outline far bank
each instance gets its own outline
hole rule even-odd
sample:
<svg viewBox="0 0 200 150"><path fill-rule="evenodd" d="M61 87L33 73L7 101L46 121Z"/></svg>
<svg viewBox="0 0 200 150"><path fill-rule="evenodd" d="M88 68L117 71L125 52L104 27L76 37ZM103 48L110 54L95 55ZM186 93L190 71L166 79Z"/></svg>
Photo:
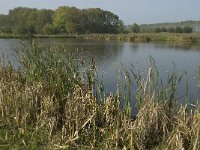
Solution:
<svg viewBox="0 0 200 150"><path fill-rule="evenodd" d="M189 33L185 34L181 33L134 33L130 34L80 34L82 35L77 34L73 34L67 35L68 34L56 35L16 35L10 34L8 35L4 34L0 34L0 38L81 38L85 39L104 40L118 41L133 42L171 42L190 43L200 43L200 33Z"/></svg>

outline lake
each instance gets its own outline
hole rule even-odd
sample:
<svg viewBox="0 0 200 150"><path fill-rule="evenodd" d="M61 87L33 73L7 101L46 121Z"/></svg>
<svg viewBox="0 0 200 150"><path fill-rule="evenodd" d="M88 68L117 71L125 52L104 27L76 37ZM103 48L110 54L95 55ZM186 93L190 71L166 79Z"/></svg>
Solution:
<svg viewBox="0 0 200 150"><path fill-rule="evenodd" d="M185 97L187 82L189 87L189 97L191 100L191 102L195 102L200 96L200 89L199 84L197 80L198 72L198 65L200 65L200 45L185 44L159 43L133 43L127 42L105 41L86 40L80 39L63 39L39 39L43 44L52 45L64 45L68 49L72 51L76 51L88 60L94 58L98 67L98 78L104 82L105 90L108 94L111 91L115 92L118 79L117 79L120 75L119 71L122 67L122 65L130 67L132 63L136 70L140 70L143 75L146 76L148 66L148 62L149 56L153 57L155 61L159 71L162 79L165 81L170 70L173 69L175 63L176 70L180 74L186 71L187 73L187 80L185 76L179 86L178 97ZM16 47L18 47L23 40L15 39L0 39L0 51L1 59L3 56L5 60L9 60L14 67L16 68L20 66L16 53L15 54ZM135 107L135 103L133 101L132 106Z"/></svg>

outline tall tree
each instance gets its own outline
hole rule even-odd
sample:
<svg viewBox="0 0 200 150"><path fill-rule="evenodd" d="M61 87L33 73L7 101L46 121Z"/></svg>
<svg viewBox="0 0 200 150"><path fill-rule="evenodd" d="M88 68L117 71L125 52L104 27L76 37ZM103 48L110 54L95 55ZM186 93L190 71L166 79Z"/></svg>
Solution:
<svg viewBox="0 0 200 150"><path fill-rule="evenodd" d="M8 28L15 34L52 34L59 33L57 34L86 33L116 33L123 32L124 27L123 23L118 16L113 13L109 11L105 11L99 8L81 9L75 7L71 7L63 6L54 11L45 9L40 10L31 8L21 7L16 8L9 11L9 15L4 15L0 16L0 32L9 32Z"/></svg>
<svg viewBox="0 0 200 150"><path fill-rule="evenodd" d="M175 32L178 33L182 33L183 31L181 27L177 26L175 29Z"/></svg>
<svg viewBox="0 0 200 150"><path fill-rule="evenodd" d="M183 29L183 33L189 33L193 32L193 29L191 27L185 26Z"/></svg>
<svg viewBox="0 0 200 150"><path fill-rule="evenodd" d="M53 18L53 24L54 28L58 30L59 33L78 33L81 29L80 18L81 20L81 11L78 9L74 7L70 7L62 6L64 7L59 7L55 12Z"/></svg>
<svg viewBox="0 0 200 150"><path fill-rule="evenodd" d="M3 33L7 33L8 34L12 33L11 28L10 19L9 15L0 15L0 34L2 32Z"/></svg>
<svg viewBox="0 0 200 150"><path fill-rule="evenodd" d="M51 25L53 21L52 19L54 12L52 10L42 9L43 10L38 10L36 14L36 31L37 33L41 33L46 34L44 33L48 30L46 28L50 27L50 25Z"/></svg>
<svg viewBox="0 0 200 150"><path fill-rule="evenodd" d="M123 27L123 23L120 19L119 21L119 17L111 12L102 10L103 9L97 8L91 8L86 10L87 12L88 25L88 29L86 29L92 33L114 33L121 32L121 31Z"/></svg>
<svg viewBox="0 0 200 150"><path fill-rule="evenodd" d="M132 32L137 33L141 32L140 31L140 26L138 24L134 23L131 28L132 30Z"/></svg>
<svg viewBox="0 0 200 150"><path fill-rule="evenodd" d="M34 9L28 8L19 7L9 11L9 15L11 19L11 25L14 33L21 34L25 34L32 33L30 34L36 33L35 28L36 24L35 19L36 21L36 13L37 9Z"/></svg>

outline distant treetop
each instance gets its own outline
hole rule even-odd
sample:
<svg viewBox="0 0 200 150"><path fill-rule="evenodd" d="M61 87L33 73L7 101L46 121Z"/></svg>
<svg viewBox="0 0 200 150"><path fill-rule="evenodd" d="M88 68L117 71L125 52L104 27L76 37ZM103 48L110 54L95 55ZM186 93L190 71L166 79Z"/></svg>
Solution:
<svg viewBox="0 0 200 150"><path fill-rule="evenodd" d="M103 10L99 8L79 9L75 7L61 6L54 11L47 9L40 9L22 7L18 7L14 9L10 10L8 15L0 15L0 33L13 34L69 34L98 33L118 33L123 32L124 27L123 23L118 16L111 12Z"/></svg>

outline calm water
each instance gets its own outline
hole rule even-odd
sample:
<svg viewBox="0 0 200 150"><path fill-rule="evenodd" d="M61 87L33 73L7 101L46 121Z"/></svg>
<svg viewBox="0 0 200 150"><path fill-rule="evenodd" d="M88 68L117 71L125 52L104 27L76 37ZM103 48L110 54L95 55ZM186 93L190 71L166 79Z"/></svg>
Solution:
<svg viewBox="0 0 200 150"><path fill-rule="evenodd" d="M72 39L41 39L43 43L47 44L58 45L65 45L67 49L77 51L88 60L92 58L95 59L99 69L98 75L100 80L103 80L105 87L105 89L107 92L116 90L117 78L119 74L119 70L122 64L129 67L132 63L136 69L141 71L145 73L147 69L149 56L150 55L154 58L160 72L163 81L166 80L169 70L173 68L173 64L175 64L177 72L182 72L186 71L188 75L189 96L192 100L196 100L200 96L200 92L197 79L198 73L198 67L197 67L200 63L200 45L182 45L154 43L139 43L119 42L97 41L92 40ZM16 47L20 45L20 42L24 42L22 40L12 39L0 39L0 55L4 54L4 58L12 63L15 67L19 66L18 60L15 51ZM186 86L185 82L180 84L178 93L179 97L185 96Z"/></svg>

